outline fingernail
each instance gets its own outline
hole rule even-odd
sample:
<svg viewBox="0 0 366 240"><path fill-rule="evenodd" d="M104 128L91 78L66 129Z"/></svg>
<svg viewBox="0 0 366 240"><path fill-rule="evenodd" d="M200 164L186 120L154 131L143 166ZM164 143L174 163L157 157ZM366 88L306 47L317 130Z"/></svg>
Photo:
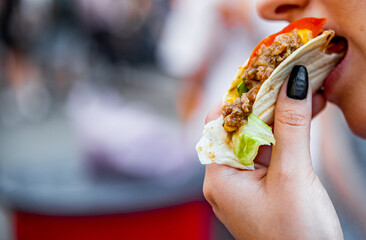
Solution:
<svg viewBox="0 0 366 240"><path fill-rule="evenodd" d="M288 97L293 99L302 100L306 98L308 90L308 84L309 86L308 79L308 75L306 67L305 67L301 65L297 65L293 67L288 83L287 90L287 95Z"/></svg>

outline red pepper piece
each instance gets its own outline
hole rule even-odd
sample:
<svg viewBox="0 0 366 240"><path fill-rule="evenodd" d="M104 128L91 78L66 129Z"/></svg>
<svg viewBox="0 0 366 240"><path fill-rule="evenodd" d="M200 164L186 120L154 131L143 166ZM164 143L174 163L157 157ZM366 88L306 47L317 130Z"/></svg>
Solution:
<svg viewBox="0 0 366 240"><path fill-rule="evenodd" d="M317 18L309 17L307 18L303 18L293 22L286 27L281 31L277 33L271 35L261 41L253 51L250 57L250 61L253 57L255 57L257 52L262 45L263 44L267 47L271 45L276 37L281 34L290 32L295 29L307 29L312 31L314 37L318 35L322 30L322 29L326 22L326 18Z"/></svg>

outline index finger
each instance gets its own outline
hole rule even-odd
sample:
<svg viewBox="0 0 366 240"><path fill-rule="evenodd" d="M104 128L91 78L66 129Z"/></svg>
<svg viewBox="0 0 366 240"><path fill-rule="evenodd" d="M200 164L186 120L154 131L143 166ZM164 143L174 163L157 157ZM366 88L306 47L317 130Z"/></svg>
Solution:
<svg viewBox="0 0 366 240"><path fill-rule="evenodd" d="M297 169L304 169L309 166L311 166L310 153L310 132L311 110L312 102L311 93L311 89L306 68L302 66L295 66L291 73L290 79L283 84L278 97L275 111L274 132L276 140L276 144L273 148L271 162L269 167L269 171L274 170L278 172L296 172ZM300 97L291 95L291 91L297 91Z"/></svg>

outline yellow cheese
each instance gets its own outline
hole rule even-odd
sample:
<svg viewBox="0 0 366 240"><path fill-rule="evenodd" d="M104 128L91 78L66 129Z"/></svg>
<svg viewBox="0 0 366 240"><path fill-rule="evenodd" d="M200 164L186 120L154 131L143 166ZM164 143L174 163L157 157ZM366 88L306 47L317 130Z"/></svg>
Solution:
<svg viewBox="0 0 366 240"><path fill-rule="evenodd" d="M224 128L227 132L231 132L235 130L237 129L234 127L229 126L225 124L224 123Z"/></svg>
<svg viewBox="0 0 366 240"><path fill-rule="evenodd" d="M303 44L305 44L310 41L313 37L312 35L312 31L307 29L300 29L302 30L297 30L297 34L298 34Z"/></svg>
<svg viewBox="0 0 366 240"><path fill-rule="evenodd" d="M233 103L234 101L237 97L235 96L233 96L229 98L225 101L228 102Z"/></svg>

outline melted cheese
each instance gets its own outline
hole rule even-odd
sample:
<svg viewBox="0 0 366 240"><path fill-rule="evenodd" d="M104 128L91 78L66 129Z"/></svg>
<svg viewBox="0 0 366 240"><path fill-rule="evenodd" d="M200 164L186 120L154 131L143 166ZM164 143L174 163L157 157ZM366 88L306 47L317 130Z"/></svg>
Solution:
<svg viewBox="0 0 366 240"><path fill-rule="evenodd" d="M236 98L238 98L238 96L233 96L229 98L225 101L228 102L233 103Z"/></svg>
<svg viewBox="0 0 366 240"><path fill-rule="evenodd" d="M312 35L312 31L307 29L300 29L302 30L297 30L297 34L298 34L303 44L305 44L310 41L313 37Z"/></svg>

